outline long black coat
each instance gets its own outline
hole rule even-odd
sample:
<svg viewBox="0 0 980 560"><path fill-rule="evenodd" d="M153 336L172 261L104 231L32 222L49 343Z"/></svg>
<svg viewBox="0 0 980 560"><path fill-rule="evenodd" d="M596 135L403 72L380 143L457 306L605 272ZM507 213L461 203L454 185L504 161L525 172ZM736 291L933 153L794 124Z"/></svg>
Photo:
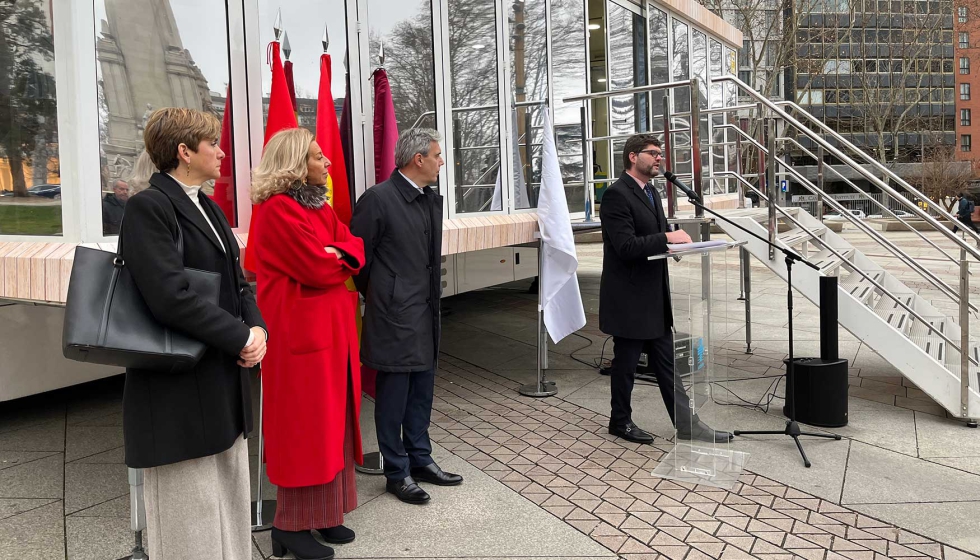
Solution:
<svg viewBox="0 0 980 560"><path fill-rule="evenodd" d="M423 188L424 194L414 187L396 170L388 180L367 190L355 206L350 228L353 234L364 239L365 265L354 279L356 287L365 296L366 306L361 335L361 362L369 367L384 372L415 372L436 368L441 330L440 320L441 274L442 197L428 187Z"/></svg>
<svg viewBox="0 0 980 560"><path fill-rule="evenodd" d="M667 220L657 196L657 204L652 204L635 179L625 172L604 194L601 207L601 223L603 242L603 266L600 288L600 331L610 335L634 339L654 339L668 333L673 324L666 259L650 261L647 257L667 252Z"/></svg>
<svg viewBox="0 0 980 560"><path fill-rule="evenodd" d="M125 457L127 466L139 468L153 467L216 454L229 449L236 439L251 431L252 417L248 370L237 365L238 356L248 340L250 325L266 328L257 306L252 288L245 280L240 267L238 245L221 210L203 193L199 194L202 205L220 236L226 252L220 246L205 218L176 181L167 175L158 173L150 178L151 187L128 200L120 238L126 265L155 318L162 324L181 331L209 345L205 355L193 370L180 373L162 373L133 369L127 371L123 402ZM189 290L184 272L185 267L221 273L219 305L204 302ZM183 239L183 257L176 251L177 225L177 219Z"/></svg>

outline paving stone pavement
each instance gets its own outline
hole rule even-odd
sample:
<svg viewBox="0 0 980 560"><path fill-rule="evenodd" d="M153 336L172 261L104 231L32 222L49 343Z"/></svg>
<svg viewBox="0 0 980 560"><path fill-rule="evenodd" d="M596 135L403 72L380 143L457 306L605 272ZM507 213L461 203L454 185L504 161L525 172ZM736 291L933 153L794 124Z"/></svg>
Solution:
<svg viewBox="0 0 980 560"><path fill-rule="evenodd" d="M979 557L746 471L731 492L708 486L680 483L657 478L649 474L670 449L671 442L658 438L653 445L632 444L606 434L608 417L556 398L538 400L515 395L519 383L461 360L444 356L437 379L431 439L624 558L640 560L660 558L695 560L705 558L802 558L808 560L879 560L885 558L928 558L964 560Z"/></svg>

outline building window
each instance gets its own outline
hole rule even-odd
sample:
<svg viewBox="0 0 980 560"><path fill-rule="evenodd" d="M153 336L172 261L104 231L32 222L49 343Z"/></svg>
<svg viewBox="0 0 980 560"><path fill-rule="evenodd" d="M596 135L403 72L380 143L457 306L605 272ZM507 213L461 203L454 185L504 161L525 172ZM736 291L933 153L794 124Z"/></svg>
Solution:
<svg viewBox="0 0 980 560"><path fill-rule="evenodd" d="M752 70L739 70L738 75L738 79L752 87Z"/></svg>
<svg viewBox="0 0 980 560"><path fill-rule="evenodd" d="M967 6L960 6L957 8L958 18L958 23L967 23Z"/></svg>
<svg viewBox="0 0 980 560"><path fill-rule="evenodd" d="M971 109L961 109L960 114L960 126L971 126Z"/></svg>
<svg viewBox="0 0 980 560"><path fill-rule="evenodd" d="M969 48L969 32L959 32L958 35L959 49L965 49Z"/></svg>
<svg viewBox="0 0 980 560"><path fill-rule="evenodd" d="M959 57L959 73L962 75L968 75L970 72L970 62L969 58L965 57Z"/></svg>
<svg viewBox="0 0 980 560"><path fill-rule="evenodd" d="M966 152L970 152L972 148L972 136L968 134L964 134L966 135L961 135L961 139L960 143L961 147L961 151Z"/></svg>
<svg viewBox="0 0 980 560"><path fill-rule="evenodd" d="M970 84L968 83L961 83L960 86L960 100L967 101L971 99Z"/></svg>

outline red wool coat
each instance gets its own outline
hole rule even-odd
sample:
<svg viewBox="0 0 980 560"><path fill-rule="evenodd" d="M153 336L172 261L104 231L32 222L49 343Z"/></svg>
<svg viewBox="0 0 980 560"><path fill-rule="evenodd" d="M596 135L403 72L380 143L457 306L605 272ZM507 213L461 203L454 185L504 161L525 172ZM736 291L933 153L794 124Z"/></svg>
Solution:
<svg viewBox="0 0 980 560"><path fill-rule="evenodd" d="M360 362L354 312L358 296L345 286L345 281L359 270L364 262L363 242L344 225L328 205L318 210L304 207L287 195L279 194L264 202L253 225L250 248L257 258L257 300L268 327L269 336L268 349L262 364L263 404L263 431L268 476L273 484L285 487L313 486L330 482L344 467L344 432L349 394L354 405L355 455L357 463L362 463L361 441L358 421L360 410L360 376L355 373ZM341 260L324 250L329 246L341 250L346 256Z"/></svg>

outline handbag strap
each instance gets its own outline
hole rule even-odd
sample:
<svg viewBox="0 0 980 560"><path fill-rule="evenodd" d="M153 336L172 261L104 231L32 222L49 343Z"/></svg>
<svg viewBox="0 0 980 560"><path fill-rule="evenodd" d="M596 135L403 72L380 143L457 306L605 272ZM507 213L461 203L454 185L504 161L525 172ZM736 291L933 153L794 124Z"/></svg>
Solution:
<svg viewBox="0 0 980 560"><path fill-rule="evenodd" d="M176 208L171 199L161 190L154 186L149 187L164 194L171 203L174 215L177 234L176 244L178 253L181 255L181 260L183 260L183 241L182 232L177 215ZM125 211L120 222L120 235L118 236L117 247L117 257L114 263L117 267L125 266L125 262L122 256L123 240L122 234L121 234L125 220Z"/></svg>

